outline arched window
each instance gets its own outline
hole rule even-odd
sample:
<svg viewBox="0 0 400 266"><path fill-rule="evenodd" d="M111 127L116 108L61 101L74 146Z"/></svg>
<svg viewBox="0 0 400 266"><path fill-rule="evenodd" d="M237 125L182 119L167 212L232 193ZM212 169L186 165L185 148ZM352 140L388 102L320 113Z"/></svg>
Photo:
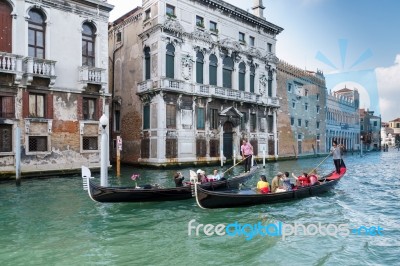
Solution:
<svg viewBox="0 0 400 266"><path fill-rule="evenodd" d="M217 57L213 54L211 54L209 58L209 84L212 85L217 85L217 71L218 61Z"/></svg>
<svg viewBox="0 0 400 266"><path fill-rule="evenodd" d="M29 15L28 24L28 55L32 57L43 59L45 58L45 18L42 12L38 9L31 9L28 14Z"/></svg>
<svg viewBox="0 0 400 266"><path fill-rule="evenodd" d="M244 62L241 62L239 65L239 90L241 91L245 91L245 79L246 67Z"/></svg>
<svg viewBox="0 0 400 266"><path fill-rule="evenodd" d="M250 92L253 93L254 93L255 83L255 66L253 63L250 67Z"/></svg>
<svg viewBox="0 0 400 266"><path fill-rule="evenodd" d="M93 25L88 23L84 23L83 25L82 38L82 65L93 67L95 66L95 29Z"/></svg>
<svg viewBox="0 0 400 266"><path fill-rule="evenodd" d="M0 24L1 31L0 46L0 51L10 53L12 53L12 17L11 15L12 11L12 7L6 2L8 1L0 1L0 19L1 17Z"/></svg>
<svg viewBox="0 0 400 266"><path fill-rule="evenodd" d="M175 49L173 45L169 43L166 48L166 77L169 78L175 78L174 75L174 57Z"/></svg>
<svg viewBox="0 0 400 266"><path fill-rule="evenodd" d="M151 77L151 70L150 63L151 65L150 56L150 49L149 47L145 47L144 50L145 66L145 80L149 80Z"/></svg>
<svg viewBox="0 0 400 266"><path fill-rule="evenodd" d="M228 88L232 88L232 79L233 65L234 67L233 61L231 57L225 57L223 61L223 87Z"/></svg>
<svg viewBox="0 0 400 266"><path fill-rule="evenodd" d="M202 84L203 84L203 79L204 61L204 57L202 53L201 52L197 52L196 59L196 82Z"/></svg>

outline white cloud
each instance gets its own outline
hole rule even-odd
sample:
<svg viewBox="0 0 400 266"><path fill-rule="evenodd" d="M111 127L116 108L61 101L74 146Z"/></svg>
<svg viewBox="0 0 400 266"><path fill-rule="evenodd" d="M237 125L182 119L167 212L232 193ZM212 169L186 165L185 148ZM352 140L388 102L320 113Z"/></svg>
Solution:
<svg viewBox="0 0 400 266"><path fill-rule="evenodd" d="M396 118L400 117L400 54L398 54L395 60L394 65L387 67L380 67L375 70L378 86L380 101L380 105L382 116L382 120L387 122Z"/></svg>

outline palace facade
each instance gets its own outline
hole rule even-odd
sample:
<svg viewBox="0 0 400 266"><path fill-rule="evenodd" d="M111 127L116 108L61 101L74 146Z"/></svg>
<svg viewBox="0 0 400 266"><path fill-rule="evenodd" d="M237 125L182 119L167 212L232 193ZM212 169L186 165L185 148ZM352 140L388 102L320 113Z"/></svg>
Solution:
<svg viewBox="0 0 400 266"><path fill-rule="evenodd" d="M114 96L112 100L112 139L122 136L123 144L121 160L126 163L135 163L158 166L191 163L208 163L231 159L239 154L241 139L247 139L252 143L256 156L262 156L264 151L270 158L278 157L277 112L281 104L277 96L276 76L278 59L275 55L276 37L283 29L266 20L263 16L262 1L254 1L254 15L221 0L174 0L170 1L158 0L143 1L143 5L133 10L111 24L109 30L109 40L112 71L111 91ZM115 144L111 156L115 156Z"/></svg>
<svg viewBox="0 0 400 266"><path fill-rule="evenodd" d="M77 170L84 164L90 167L99 167L99 118L104 113L108 115L108 108L103 99L108 96L108 19L112 6L103 1L83 0L0 0L0 28L1 32L0 45L0 169L2 173L11 173L15 171L16 151L21 149L21 173L30 173ZM20 139L16 138L16 131L20 132Z"/></svg>

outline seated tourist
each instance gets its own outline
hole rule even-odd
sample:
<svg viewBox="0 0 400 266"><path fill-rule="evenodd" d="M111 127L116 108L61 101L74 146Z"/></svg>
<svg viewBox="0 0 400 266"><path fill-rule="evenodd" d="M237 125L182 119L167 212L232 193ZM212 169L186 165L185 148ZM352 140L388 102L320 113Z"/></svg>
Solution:
<svg viewBox="0 0 400 266"><path fill-rule="evenodd" d="M283 176L282 181L283 185L283 189L286 191L292 191L292 185L289 178L289 172L285 172L285 174Z"/></svg>
<svg viewBox="0 0 400 266"><path fill-rule="evenodd" d="M174 176L174 180L176 187L182 187L183 185L184 176L183 176L181 172L176 172Z"/></svg>
<svg viewBox="0 0 400 266"><path fill-rule="evenodd" d="M205 171L204 171L200 169L198 169L197 172L197 177L199 182L203 183L208 182L207 176L205 175Z"/></svg>
<svg viewBox="0 0 400 266"><path fill-rule="evenodd" d="M283 176L283 173L279 172L278 172L276 176L272 179L271 186L271 193L280 192L284 191L281 185L281 180Z"/></svg>
<svg viewBox="0 0 400 266"><path fill-rule="evenodd" d="M310 186L310 181L307 173L303 173L302 175L297 177L293 172L292 175L296 181L296 185L299 186Z"/></svg>
<svg viewBox="0 0 400 266"><path fill-rule="evenodd" d="M260 181L258 181L257 186L257 191L258 189L261 193L266 194L264 193L269 193L270 191L269 185L270 186L266 179L266 176L265 175L261 175L260 177Z"/></svg>
<svg viewBox="0 0 400 266"><path fill-rule="evenodd" d="M311 186L316 185L320 184L319 183L319 175L318 177L317 172L315 168L310 174L309 176L310 184Z"/></svg>

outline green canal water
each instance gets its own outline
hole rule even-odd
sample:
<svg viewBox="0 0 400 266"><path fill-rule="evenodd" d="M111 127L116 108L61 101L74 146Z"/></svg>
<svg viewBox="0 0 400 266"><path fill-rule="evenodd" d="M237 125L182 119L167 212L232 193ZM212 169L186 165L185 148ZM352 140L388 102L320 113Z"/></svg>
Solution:
<svg viewBox="0 0 400 266"><path fill-rule="evenodd" d="M83 190L80 176L23 180L21 188L10 182L0 184L0 265L198 265L399 265L400 241L400 185L399 166L400 152L391 151L383 153L369 153L364 157L347 155L345 159L348 170L346 175L332 191L321 196L308 198L291 202L242 208L206 210L198 208L194 200L154 203L128 203L104 204L93 202ZM276 224L280 222L287 224L347 224L352 228L378 226L382 228L381 235L372 236L365 233L345 235L325 236L318 234L309 237L299 233L283 240L281 236L255 236L250 240L246 240L246 236L213 235L208 237L202 230L197 237L194 229L188 234L188 223L193 219L197 220L193 224L228 224L237 222L241 224ZM134 173L140 173L139 183L157 183L164 186L173 186L173 170L147 170L124 167L121 178L110 176L110 183L114 185L133 185L130 176ZM270 178L278 171L293 171L298 174L311 169L320 163L323 157L311 159L271 163L259 169L257 175L264 173ZM320 173L327 173L334 167L330 158L320 166ZM253 187L259 178L254 178L248 184ZM181 169L186 177L190 169ZM204 169L211 174L212 167Z"/></svg>

